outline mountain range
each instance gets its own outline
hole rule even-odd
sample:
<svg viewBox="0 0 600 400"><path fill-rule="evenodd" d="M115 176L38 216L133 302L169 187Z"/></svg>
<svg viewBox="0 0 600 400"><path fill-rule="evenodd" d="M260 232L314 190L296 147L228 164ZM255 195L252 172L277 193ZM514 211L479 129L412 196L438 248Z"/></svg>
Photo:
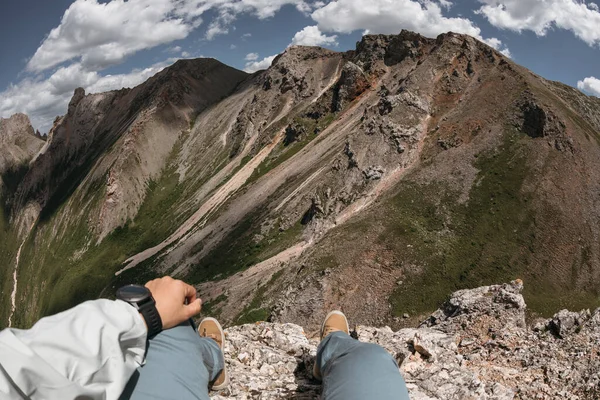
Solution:
<svg viewBox="0 0 600 400"><path fill-rule="evenodd" d="M562 308L578 309L599 306L600 272L600 101L568 86L542 78L470 36L448 33L431 39L405 30L398 35L365 35L353 51L337 52L315 47L291 46L265 70L250 75L211 59L180 60L135 88L88 95L77 88L64 116L57 117L46 139L35 133L25 114L0 120L0 305L0 326L28 327L42 316L61 311L87 299L113 296L117 286L169 274L195 285L204 301L203 313L218 317L228 325L264 320L316 327L330 308L342 308L352 320L371 325L410 326L439 307L456 290L521 279L525 281L524 295L531 313L547 317Z"/></svg>

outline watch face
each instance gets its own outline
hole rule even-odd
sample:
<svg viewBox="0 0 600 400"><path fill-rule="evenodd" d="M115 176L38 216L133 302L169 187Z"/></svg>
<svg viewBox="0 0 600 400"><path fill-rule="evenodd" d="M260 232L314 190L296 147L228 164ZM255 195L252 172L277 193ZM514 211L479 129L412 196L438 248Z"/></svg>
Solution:
<svg viewBox="0 0 600 400"><path fill-rule="evenodd" d="M151 292L145 287L140 285L128 285L120 288L117 292L117 298L124 301L131 303L138 303L149 298L151 296Z"/></svg>

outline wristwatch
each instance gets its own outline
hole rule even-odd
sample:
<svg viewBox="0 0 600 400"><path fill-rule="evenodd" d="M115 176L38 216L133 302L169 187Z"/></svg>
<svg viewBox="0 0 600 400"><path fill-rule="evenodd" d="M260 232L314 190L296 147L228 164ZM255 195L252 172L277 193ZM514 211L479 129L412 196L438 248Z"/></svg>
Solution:
<svg viewBox="0 0 600 400"><path fill-rule="evenodd" d="M116 298L123 301L124 301L136 308L143 317L146 323L148 331L147 336L149 340L162 331L162 321L156 307L155 301L149 289L143 286L131 284L124 286L117 290Z"/></svg>

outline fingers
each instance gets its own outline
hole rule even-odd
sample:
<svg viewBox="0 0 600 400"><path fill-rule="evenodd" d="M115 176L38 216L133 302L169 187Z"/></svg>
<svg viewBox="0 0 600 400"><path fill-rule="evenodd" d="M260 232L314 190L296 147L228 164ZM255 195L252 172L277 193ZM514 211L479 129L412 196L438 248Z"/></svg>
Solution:
<svg viewBox="0 0 600 400"><path fill-rule="evenodd" d="M200 313L201 312L201 308L202 300L198 298L193 301L184 307L184 309L186 314L186 318L190 318Z"/></svg>
<svg viewBox="0 0 600 400"><path fill-rule="evenodd" d="M196 289L192 286L182 282L183 286L184 294L186 300L187 298L187 303L190 304L195 300L196 300Z"/></svg>

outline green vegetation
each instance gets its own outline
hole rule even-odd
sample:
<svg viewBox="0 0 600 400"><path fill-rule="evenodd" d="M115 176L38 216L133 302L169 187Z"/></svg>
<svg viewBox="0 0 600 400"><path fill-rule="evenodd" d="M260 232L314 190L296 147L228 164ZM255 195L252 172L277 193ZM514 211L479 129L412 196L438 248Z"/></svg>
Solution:
<svg viewBox="0 0 600 400"><path fill-rule="evenodd" d="M507 281L522 277L532 255L531 246L534 236L535 216L529 205L531 198L521 189L528 170L525 147L526 138L516 132L507 132L503 145L497 151L480 156L474 163L480 172L465 204L458 204L458 195L444 187L434 184L423 186L408 182L391 201L390 207L395 211L389 219L384 233L379 239L382 244L393 246L395 251L404 253L410 261L422 268L422 273L410 275L395 292L391 299L396 314L407 312L415 314L433 311L455 290Z"/></svg>
<svg viewBox="0 0 600 400"><path fill-rule="evenodd" d="M221 310L218 306L228 300L228 296L224 294L221 294L213 300L209 302L203 302L202 307L202 314L200 315L209 316L215 318L219 317Z"/></svg>
<svg viewBox="0 0 600 400"><path fill-rule="evenodd" d="M11 302L10 297L13 286L13 272L15 264L15 259L17 251L19 245L18 240L15 234L9 231L8 218L2 203L0 203L0 264L2 267L0 270L0 294L1 292L0 303L6 306L0 308L0 330L4 328L9 315Z"/></svg>
<svg viewBox="0 0 600 400"><path fill-rule="evenodd" d="M419 266L421 272L408 274L402 285L396 289L390 299L396 316L406 312L415 315L432 312L455 290L501 283L520 278L526 282L524 293L529 309L544 316L549 316L565 305L575 310L598 305L598 298L590 293L576 291L566 283L550 282L551 277L532 271L528 267L535 259L536 217L532 204L532 195L522 188L529 170L527 159L529 139L518 132L506 132L504 143L495 151L480 156L474 163L480 171L465 204L458 204L458 194L440 184L419 185L408 181L388 205L394 210L384 222L385 228L379 239L380 244L402 255L403 261Z"/></svg>
<svg viewBox="0 0 600 400"><path fill-rule="evenodd" d="M303 227L299 221L289 228L283 231L278 231L279 221L274 222L274 226L266 236L257 241L255 237L260 231L262 216L258 211L249 215L234 228L220 243L217 247L212 250L191 268L186 280L194 283L206 281L219 277L221 279L234 274L260 262L266 260L298 242L301 238Z"/></svg>
<svg viewBox="0 0 600 400"><path fill-rule="evenodd" d="M236 318L236 325L240 325L258 322L267 320L270 315L270 310L266 308L262 308L261 306L265 298L266 293L282 275L283 271L280 270L272 275L271 279L265 284L259 287L256 291L253 299Z"/></svg>
<svg viewBox="0 0 600 400"><path fill-rule="evenodd" d="M186 192L194 189L187 183L180 184L175 161L180 148L179 143L174 149L163 172L159 178L148 185L146 197L135 219L114 231L99 244L96 243L96 234L89 230L88 217L98 212L104 194L106 178L101 178L88 190L89 196L80 200L77 194L68 202L63 203L52 215L37 224L24 247L19 273L19 282L31 282L19 288L19 298L33 298L31 307L18 313L17 326L29 326L40 316L56 313L83 301L96 298L106 287L108 296L122 283L142 283L157 276L151 266L156 260L148 260L133 271L127 271L115 279L114 274L128 257L161 242L189 217L193 210L181 212L180 205L187 199ZM199 182L194 183L194 188L210 178L206 177ZM74 218L72 212L81 213ZM14 265L14 260L8 264Z"/></svg>

